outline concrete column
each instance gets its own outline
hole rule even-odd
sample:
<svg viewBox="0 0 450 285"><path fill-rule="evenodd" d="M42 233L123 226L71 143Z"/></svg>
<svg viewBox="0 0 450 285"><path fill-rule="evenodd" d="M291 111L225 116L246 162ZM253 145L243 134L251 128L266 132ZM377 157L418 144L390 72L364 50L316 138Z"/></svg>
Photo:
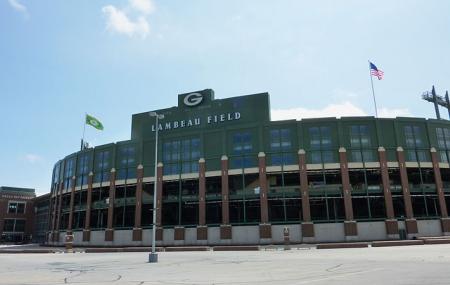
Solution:
<svg viewBox="0 0 450 285"><path fill-rule="evenodd" d="M306 156L306 152L301 148L298 152L298 157L300 180L300 186L302 209L302 232L303 242L313 242L315 234L314 233L314 226L311 220L310 206L309 197L309 190L307 173Z"/></svg>
<svg viewBox="0 0 450 285"><path fill-rule="evenodd" d="M206 170L205 161L202 157L199 161L199 196L198 194L199 200L199 219L197 229L197 240L207 240L207 230L205 214L206 214L206 180L205 176Z"/></svg>
<svg viewBox="0 0 450 285"><path fill-rule="evenodd" d="M399 235L398 222L395 218L395 216L390 188L389 176L387 164L387 158L385 148L380 146L378 149L380 168L384 197L385 201L386 215L387 218L385 222L388 238L395 239L399 239Z"/></svg>
<svg viewBox="0 0 450 285"><path fill-rule="evenodd" d="M411 199L409 188L409 184L406 167L404 151L402 147L397 147L397 158L399 166L399 169L402 187L402 192L404 201L406 218L405 222L407 234L409 239L413 237L418 233L418 228L416 219L414 217Z"/></svg>
<svg viewBox="0 0 450 285"><path fill-rule="evenodd" d="M156 176L157 186L157 195L156 216L156 240L158 241L162 241L163 239L162 217L162 202L163 180L163 163L159 162L157 166L157 172Z"/></svg>
<svg viewBox="0 0 450 285"><path fill-rule="evenodd" d="M143 179L143 167L140 163L137 168L137 180L135 196L136 203L135 210L135 221L132 236L133 241L142 241L141 215L142 213L142 201Z"/></svg>
<svg viewBox="0 0 450 285"><path fill-rule="evenodd" d="M76 178L74 175L71 180L71 191L70 196L69 213L69 217L67 226L66 235L72 235L73 216L74 204L75 186L76 182Z"/></svg>
<svg viewBox="0 0 450 285"><path fill-rule="evenodd" d="M222 205L222 224L220 227L220 235L221 239L225 239L230 240L232 237L232 232L230 223L229 218L229 191L228 168L228 158L225 154L221 158L221 183Z"/></svg>
<svg viewBox="0 0 450 285"><path fill-rule="evenodd" d="M436 149L433 146L430 151L431 155L435 181L438 198L440 209L441 219L441 223L442 231L444 235L450 235L450 219L448 216L447 208L443 188L443 184L439 166L439 161Z"/></svg>
<svg viewBox="0 0 450 285"><path fill-rule="evenodd" d="M354 240L358 239L357 225L355 220L354 222L352 203L351 188L349 177L348 166L346 151L344 147L339 148L340 168L341 172L343 193L344 199L345 215L346 219L344 222L344 227L345 235L347 240Z"/></svg>
<svg viewBox="0 0 450 285"><path fill-rule="evenodd" d="M105 231L105 241L113 241L114 239L113 217L114 213L114 207L115 187L115 181L116 171L113 167L110 174L110 178L109 199L108 215L107 220L107 227Z"/></svg>
<svg viewBox="0 0 450 285"><path fill-rule="evenodd" d="M86 208L85 225L83 231L83 241L86 242L90 241L90 224L91 216L92 200L92 196L93 172L90 172L88 178L87 200L86 204Z"/></svg>
<svg viewBox="0 0 450 285"><path fill-rule="evenodd" d="M261 222L259 228L260 236L260 240L264 240L271 239L272 235L271 234L271 225L269 224L268 213L268 201L267 199L268 187L266 171L266 157L264 152L260 152L258 155L259 178L260 194L260 200Z"/></svg>

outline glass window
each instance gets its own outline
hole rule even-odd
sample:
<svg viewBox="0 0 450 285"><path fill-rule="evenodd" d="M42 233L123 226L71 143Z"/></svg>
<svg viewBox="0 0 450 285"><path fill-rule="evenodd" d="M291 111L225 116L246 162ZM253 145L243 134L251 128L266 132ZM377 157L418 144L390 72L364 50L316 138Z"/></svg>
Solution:
<svg viewBox="0 0 450 285"><path fill-rule="evenodd" d="M169 175L175 174L179 174L181 169L181 173L191 173L198 172L198 161L201 155L200 148L200 139L196 138L189 139L177 140L169 142L165 142L163 145L163 152L164 174Z"/></svg>
<svg viewBox="0 0 450 285"><path fill-rule="evenodd" d="M17 203L15 202L10 202L8 206L8 213L12 213L15 214L17 210Z"/></svg>
<svg viewBox="0 0 450 285"><path fill-rule="evenodd" d="M440 160L442 162L450 162L450 129L448 128L436 128L436 133L439 152Z"/></svg>
<svg viewBox="0 0 450 285"><path fill-rule="evenodd" d="M405 141L407 148L406 153L406 157L408 161L419 161L421 162L429 160L424 150L417 150L424 147L424 142L422 138L422 128L418 126L405 126L404 129Z"/></svg>
<svg viewBox="0 0 450 285"><path fill-rule="evenodd" d="M312 163L326 163L334 161L334 156L332 150L331 152L332 145L331 132L331 128L326 126L320 127L313 127L309 128L310 146L312 151L310 155Z"/></svg>
<svg viewBox="0 0 450 285"><path fill-rule="evenodd" d="M6 219L4 220L4 224L3 231L6 232L13 232L14 230L14 224L15 220L13 219Z"/></svg>
<svg viewBox="0 0 450 285"><path fill-rule="evenodd" d="M350 140L351 154L351 158L353 162L374 161L374 156L372 151L368 150L362 150L372 147L371 139L368 126L364 125L354 125L350 127Z"/></svg>
<svg viewBox="0 0 450 285"><path fill-rule="evenodd" d="M17 203L17 212L18 214L22 214L25 213L25 203Z"/></svg>
<svg viewBox="0 0 450 285"><path fill-rule="evenodd" d="M74 169L75 159L73 158L71 158L67 160L66 161L64 175L64 187L65 189L69 189L72 185L71 180L74 175Z"/></svg>
<svg viewBox="0 0 450 285"><path fill-rule="evenodd" d="M97 153L96 152L95 159L95 170L96 172L94 178L94 182L98 183L99 182L105 181L109 181L109 175L110 171L109 167L110 167L109 163L110 157L110 152L109 150L105 150Z"/></svg>
<svg viewBox="0 0 450 285"><path fill-rule="evenodd" d="M253 164L252 158L248 155L253 151L252 137L250 132L243 132L241 133L237 133L233 134L232 138L233 150L233 154L234 156L231 161L232 168L244 168L251 167Z"/></svg>
<svg viewBox="0 0 450 285"><path fill-rule="evenodd" d="M233 136L233 150L234 154L238 155L241 154L245 154L251 152L253 148L252 142L252 138L250 132L244 132L242 133L235 133Z"/></svg>
<svg viewBox="0 0 450 285"><path fill-rule="evenodd" d="M286 165L294 163L294 158L292 153L284 153L282 152L292 151L291 133L289 129L277 129L273 130L270 130L270 146L271 154L270 159L271 165Z"/></svg>
<svg viewBox="0 0 450 285"><path fill-rule="evenodd" d="M25 220L15 220L15 226L14 231L17 232L24 232L25 230Z"/></svg>
<svg viewBox="0 0 450 285"><path fill-rule="evenodd" d="M410 148L418 148L423 147L422 132L422 131L421 127L417 126L405 126L404 129L405 136L406 146Z"/></svg>

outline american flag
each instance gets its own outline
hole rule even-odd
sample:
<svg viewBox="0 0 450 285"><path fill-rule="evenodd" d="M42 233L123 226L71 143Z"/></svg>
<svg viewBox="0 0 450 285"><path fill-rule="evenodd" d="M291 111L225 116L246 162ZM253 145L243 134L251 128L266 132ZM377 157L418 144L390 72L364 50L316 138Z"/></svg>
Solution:
<svg viewBox="0 0 450 285"><path fill-rule="evenodd" d="M383 71L378 69L372 62L368 62L370 63L370 67L371 75L373 76L375 76L379 79L377 80L381 80L383 77L384 73Z"/></svg>

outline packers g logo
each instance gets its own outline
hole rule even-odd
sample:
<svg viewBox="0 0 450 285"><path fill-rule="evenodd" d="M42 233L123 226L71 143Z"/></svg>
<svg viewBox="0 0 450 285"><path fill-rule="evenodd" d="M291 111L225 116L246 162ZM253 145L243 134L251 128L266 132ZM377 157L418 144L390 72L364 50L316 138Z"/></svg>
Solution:
<svg viewBox="0 0 450 285"><path fill-rule="evenodd" d="M186 106L195 106L201 103L203 99L203 95L199 93L191 93L186 96L185 96L183 101Z"/></svg>
<svg viewBox="0 0 450 285"><path fill-rule="evenodd" d="M90 121L89 119L89 123L93 126L95 127L98 126L98 122L95 120L91 119Z"/></svg>

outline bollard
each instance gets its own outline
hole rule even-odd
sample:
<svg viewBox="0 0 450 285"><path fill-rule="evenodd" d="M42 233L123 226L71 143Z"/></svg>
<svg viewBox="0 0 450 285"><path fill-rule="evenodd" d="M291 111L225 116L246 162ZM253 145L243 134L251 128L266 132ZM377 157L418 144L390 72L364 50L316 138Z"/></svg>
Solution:
<svg viewBox="0 0 450 285"><path fill-rule="evenodd" d="M284 227L283 233L284 237L284 250L290 250L290 236L289 229L288 227Z"/></svg>
<svg viewBox="0 0 450 285"><path fill-rule="evenodd" d="M71 234L66 234L65 238L65 242L66 252L69 253L73 253L73 235Z"/></svg>

